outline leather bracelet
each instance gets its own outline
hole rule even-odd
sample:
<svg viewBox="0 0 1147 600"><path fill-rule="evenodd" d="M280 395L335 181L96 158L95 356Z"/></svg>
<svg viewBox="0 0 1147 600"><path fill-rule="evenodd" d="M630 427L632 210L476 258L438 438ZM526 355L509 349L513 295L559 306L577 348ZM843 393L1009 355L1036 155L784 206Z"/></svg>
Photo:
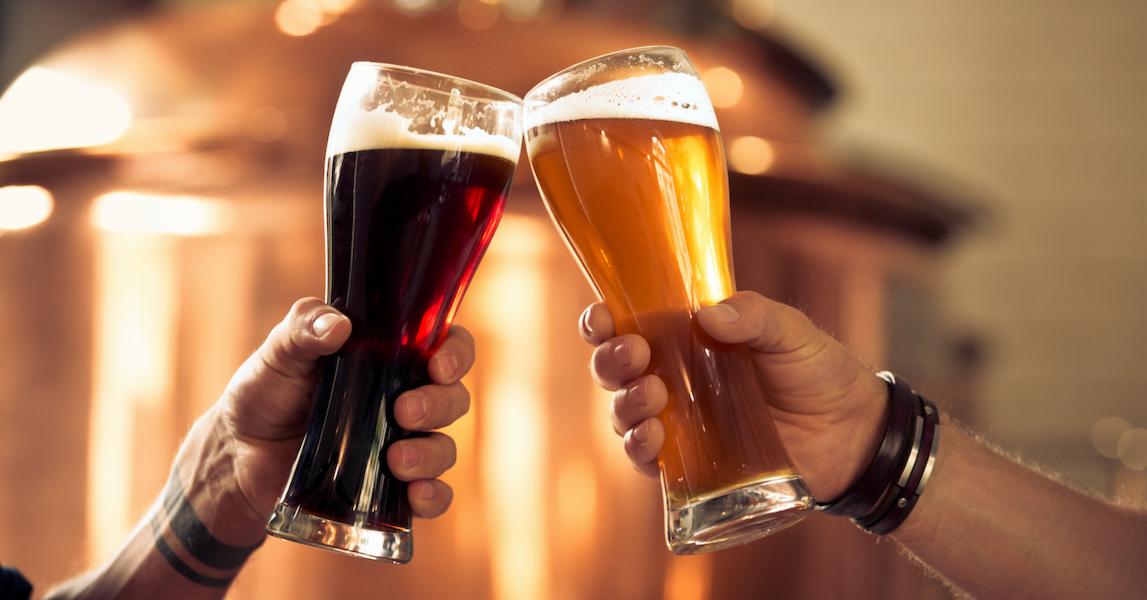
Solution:
<svg viewBox="0 0 1147 600"><path fill-rule="evenodd" d="M856 519L868 516L876 510L888 490L890 482L902 468L912 445L913 426L916 419L916 403L912 398L908 386L897 386L895 376L887 372L881 372L876 375L886 381L889 392L889 416L880 445L873 459L860 476L842 495L831 501L817 504L818 509L828 514L845 516ZM898 387L905 388L898 393Z"/></svg>
<svg viewBox="0 0 1147 600"><path fill-rule="evenodd" d="M933 403L913 392L907 382L887 372L877 374L888 383L890 400L889 419L880 446L872 462L846 492L832 502L817 505L818 509L831 514L848 516L864 529L882 535L895 530L913 509L931 474L938 445L938 430L939 412Z"/></svg>
<svg viewBox="0 0 1147 600"><path fill-rule="evenodd" d="M914 507L930 478L935 461L939 439L939 412L933 403L921 396L917 395L924 416L923 429L920 446L915 459L905 467L911 466L911 471L907 478L897 482L894 502L881 514L872 518L857 521L858 525L873 533L884 535L893 531L902 524Z"/></svg>

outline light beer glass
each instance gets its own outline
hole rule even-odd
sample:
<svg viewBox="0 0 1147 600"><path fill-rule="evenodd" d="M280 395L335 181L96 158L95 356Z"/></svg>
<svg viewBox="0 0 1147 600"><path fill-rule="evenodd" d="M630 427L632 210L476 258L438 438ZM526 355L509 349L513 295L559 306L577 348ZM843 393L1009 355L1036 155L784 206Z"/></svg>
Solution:
<svg viewBox="0 0 1147 600"><path fill-rule="evenodd" d="M313 412L286 490L267 527L273 535L354 555L403 563L412 559L413 541L407 485L390 474L385 454L391 442L409 436L394 422L393 403L402 392L429 383L428 358L444 339L464 293L499 222L521 148L520 99L506 92L452 77L404 67L360 62L352 64L335 110L326 153L325 208L327 273L326 300L352 320L352 335L339 352L321 360Z"/></svg>
<svg viewBox="0 0 1147 600"><path fill-rule="evenodd" d="M526 145L533 172L550 215L599 296L611 310L619 333L641 333L652 349L650 372L662 377L669 392L669 404L660 416L668 434L658 459L666 511L667 544L677 554L690 554L743 544L793 524L808 514L812 499L778 439L749 351L745 347L721 344L706 336L693 321L697 309L730 296L735 289L730 250L727 174L721 138L710 99L686 55L674 47L648 47L619 52L578 64L548 78L530 91L525 100Z"/></svg>

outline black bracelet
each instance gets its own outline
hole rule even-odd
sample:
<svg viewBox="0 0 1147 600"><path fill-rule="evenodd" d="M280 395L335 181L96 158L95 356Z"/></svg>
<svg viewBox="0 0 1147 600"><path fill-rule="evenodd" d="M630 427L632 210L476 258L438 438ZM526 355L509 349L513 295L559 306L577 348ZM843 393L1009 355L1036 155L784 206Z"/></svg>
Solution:
<svg viewBox="0 0 1147 600"><path fill-rule="evenodd" d="M938 444L938 431L939 413L934 404L922 396L916 395L923 413L922 433L919 446L913 459L906 464L904 473L894 486L893 500L882 513L862 520L858 520L857 524L866 530L880 535L884 535L893 531L902 524L914 507L930 478L935 461Z"/></svg>
<svg viewBox="0 0 1147 600"><path fill-rule="evenodd" d="M817 504L818 509L829 514L848 516L863 528L882 535L890 532L902 523L914 506L930 475L938 443L938 430L939 412L931 402L914 393L905 381L887 372L877 374L889 384L889 417L880 446L872 461L850 488L834 501Z"/></svg>
<svg viewBox="0 0 1147 600"><path fill-rule="evenodd" d="M877 375L887 382L889 393L889 417L878 449L871 462L849 489L832 501L817 504L817 508L825 513L853 518L860 518L871 514L887 491L888 483L899 471L911 446L912 425L916 418L913 402L896 393L895 381L882 372Z"/></svg>

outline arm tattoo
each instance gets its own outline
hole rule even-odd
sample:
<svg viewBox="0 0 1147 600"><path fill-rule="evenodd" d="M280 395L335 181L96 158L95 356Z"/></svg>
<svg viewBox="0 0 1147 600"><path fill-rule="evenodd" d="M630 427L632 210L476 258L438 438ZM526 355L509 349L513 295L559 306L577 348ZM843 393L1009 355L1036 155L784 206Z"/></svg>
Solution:
<svg viewBox="0 0 1147 600"><path fill-rule="evenodd" d="M247 546L237 546L226 544L213 536L195 512L183 489L177 473L172 474L161 510L151 522L158 551L176 571L195 583L210 587L225 587L230 584L238 570L252 553L260 547L262 542ZM190 565L172 548L163 535L164 523L169 527L174 537L182 546L187 555L209 568L224 571L237 571L221 578L205 575Z"/></svg>

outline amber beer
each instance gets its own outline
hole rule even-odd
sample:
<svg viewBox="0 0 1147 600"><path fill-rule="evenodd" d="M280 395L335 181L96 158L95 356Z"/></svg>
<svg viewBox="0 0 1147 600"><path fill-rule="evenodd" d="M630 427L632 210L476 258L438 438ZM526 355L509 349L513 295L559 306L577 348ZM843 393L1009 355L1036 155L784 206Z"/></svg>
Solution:
<svg viewBox="0 0 1147 600"><path fill-rule="evenodd" d="M668 438L659 458L667 515L667 537L670 548L679 553L700 552L745 543L800 520L812 501L780 445L747 348L717 343L702 332L692 318L698 308L724 299L735 291L730 252L727 176L720 134L706 92L679 50L651 47L615 54L572 68L540 84L526 99L527 152L548 210L599 295L612 311L620 333L641 333L653 350L650 370L665 380L670 401L662 416ZM599 79L588 84L579 69ZM563 76L574 88L562 90ZM657 68L671 63L675 70Z"/></svg>

